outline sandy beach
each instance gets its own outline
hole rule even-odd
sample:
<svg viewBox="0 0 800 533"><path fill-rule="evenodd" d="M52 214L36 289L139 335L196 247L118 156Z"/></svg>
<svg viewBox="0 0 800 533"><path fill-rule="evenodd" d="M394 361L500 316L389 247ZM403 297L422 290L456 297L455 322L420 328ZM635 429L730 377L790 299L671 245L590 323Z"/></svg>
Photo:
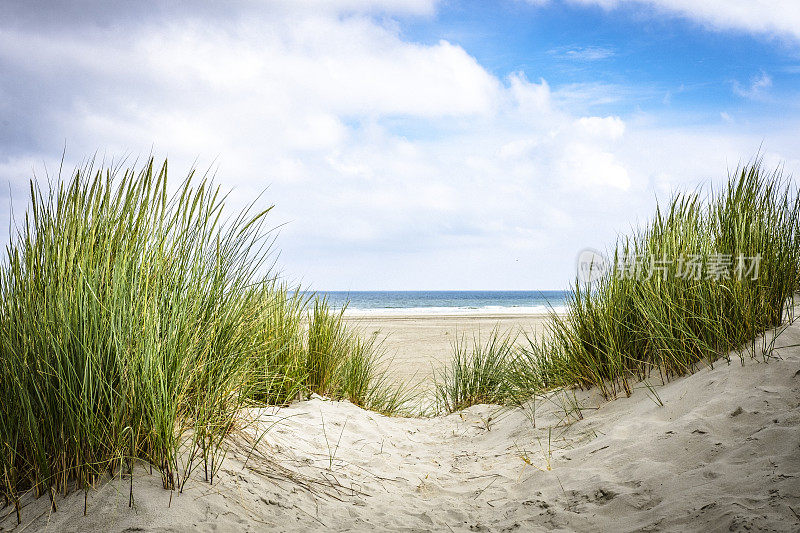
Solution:
<svg viewBox="0 0 800 533"><path fill-rule="evenodd" d="M520 333L519 342L525 342L524 333L532 336L541 334L547 319L547 315L521 314L487 314L475 315L453 314L399 314L395 315L344 315L347 322L369 335L376 334L382 342L386 352L385 369L398 382L405 382L412 385L417 384L424 388L430 385L435 371L451 360L453 351L452 347L454 340L462 338L470 345L475 338L486 337L494 329L504 332Z"/></svg>
<svg viewBox="0 0 800 533"><path fill-rule="evenodd" d="M631 397L605 402L594 391L540 398L519 410L480 405L451 415L428 418L385 417L344 402L333 402L317 397L281 409L263 408L247 412L251 423L228 437L232 449L212 486L197 471L182 493L162 490L158 474L138 464L132 481L126 476L101 484L84 499L82 491L56 497L58 512L51 512L48 497L23 499L21 531L354 531L784 531L800 529L800 364L800 326L794 324L779 337L772 358L722 361L664 385L636 386ZM445 319L418 328L430 335L441 334L460 322ZM14 529L13 509L7 508L0 529Z"/></svg>
<svg viewBox="0 0 800 533"><path fill-rule="evenodd" d="M220 2L141 0L137 2L0 0L0 213L6 222L0 261L0 533L257 533L800 532L800 67L800 0L503 0L283 0Z"/></svg>

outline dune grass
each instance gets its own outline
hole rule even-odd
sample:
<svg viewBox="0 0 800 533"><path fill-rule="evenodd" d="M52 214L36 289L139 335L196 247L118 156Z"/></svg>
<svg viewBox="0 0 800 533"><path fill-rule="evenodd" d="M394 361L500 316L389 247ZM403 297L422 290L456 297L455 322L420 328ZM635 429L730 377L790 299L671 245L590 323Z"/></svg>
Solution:
<svg viewBox="0 0 800 533"><path fill-rule="evenodd" d="M703 197L699 193L675 195L665 207L659 206L653 219L643 228L619 239L611 255L611 268L591 285L575 280L564 316L552 315L542 339L530 338L523 346L508 350L496 333L468 358L461 346L455 346L453 369L436 382L439 404L450 410L488 399L513 404L523 397L562 387L597 387L605 397L631 393L634 382L656 376L665 381L738 352L744 359L745 347L759 335L783 322L795 293L800 289L800 199L796 186L779 171L768 172L758 159L730 173L726 186ZM497 395L504 388L512 393ZM476 374L487 378L476 381Z"/></svg>
<svg viewBox="0 0 800 533"><path fill-rule="evenodd" d="M18 507L21 493L47 494L56 507L55 493L89 488L105 476L133 469L134 460L146 460L159 470L165 488L180 490L194 468L201 466L211 482L223 461L226 435L237 426L239 409L247 405L281 405L315 392L389 414L400 411L412 392L391 386L381 368L382 344L345 326L341 312L330 309L326 301L286 288L271 274L271 239L266 222L269 209L248 208L230 217L224 209L224 198L210 180L189 175L173 192L167 184L167 163L157 168L152 159L137 169L84 167L46 190L31 182L31 206L12 237L0 270L0 463L4 501ZM696 194L676 195L642 230L619 240L613 253L614 267L590 286L575 282L566 315L551 317L548 334L519 348L516 336L493 332L488 339L455 343L453 365L436 376L436 401L441 410L454 411L476 403L518 403L520 398L561 387L597 387L608 397L631 392L633 381L657 375L666 381L740 349L762 332L781 323L791 299L800 287L800 201L795 187L778 172L765 172L758 161L735 171L724 188L703 198ZM721 257L760 257L758 274L688 277L681 275L688 257L706 267ZM642 264L659 263L656 276L628 275L622 268L631 254Z"/></svg>
<svg viewBox="0 0 800 533"><path fill-rule="evenodd" d="M551 338L538 348L542 369L538 370L548 386L574 384L599 387L606 397L631 392L631 380L647 379L654 373L664 380L691 372L700 364L709 364L738 350L767 330L781 324L798 286L800 267L800 202L797 189L777 171L767 173L758 160L734 171L721 191L713 191L704 202L697 194L675 196L663 211L659 208L652 222L640 232L620 240L615 249L613 268L591 288L576 282L565 317L553 317ZM639 265L648 265L647 272L631 274L622 262L634 255ZM691 269L690 262L703 265L699 275ZM660 270L648 268L655 264Z"/></svg>
<svg viewBox="0 0 800 533"><path fill-rule="evenodd" d="M306 367L307 349L307 332L304 326L304 320L310 297L297 290L291 292L283 285L273 282L265 284L264 297L266 304L254 319L257 326L254 341L265 349L254 350L250 354L248 364L248 397L254 401L277 405L284 405L295 399L302 397L309 391L308 376Z"/></svg>
<svg viewBox="0 0 800 533"><path fill-rule="evenodd" d="M337 313L332 313L325 299L316 299L309 317L308 336L308 354L306 360L306 370L308 374L308 380L311 391L321 395L331 395L338 392L340 371L348 357L351 346L347 337L343 320L343 310Z"/></svg>
<svg viewBox="0 0 800 533"><path fill-rule="evenodd" d="M342 326L340 316L317 303L310 312L308 298L279 284L270 272L272 239L265 221L268 210L251 207L229 217L224 209L224 197L208 178L195 179L192 172L172 193L167 183L167 162L158 168L151 159L139 168L95 168L90 164L44 191L32 180L30 208L12 237L0 270L0 483L5 501L18 507L21 493L48 494L55 509L55 494L76 488L87 490L104 476L132 469L134 460L145 460L159 469L165 489L180 489L193 469L201 464L210 482L222 463L225 436L234 428L242 405L282 404L315 391L338 395L389 413L399 408L403 400L374 367L379 354L374 345Z"/></svg>
<svg viewBox="0 0 800 533"><path fill-rule="evenodd" d="M312 310L309 314L308 353L306 360L310 391L337 399L345 399L364 408L387 414L404 412L404 407L412 398L414 390L402 385L392 386L382 364L386 354L375 335L367 337L359 330L347 328L343 320L344 307L338 311L331 310L326 299L316 298Z"/></svg>
<svg viewBox="0 0 800 533"><path fill-rule="evenodd" d="M510 386L509 377L517 336L511 333L502 333L495 328L484 342L478 335L469 344L463 336L453 342L453 358L450 365L434 375L435 386L434 391L436 408L441 411L454 412L473 405L484 403L503 404L511 399L513 392Z"/></svg>

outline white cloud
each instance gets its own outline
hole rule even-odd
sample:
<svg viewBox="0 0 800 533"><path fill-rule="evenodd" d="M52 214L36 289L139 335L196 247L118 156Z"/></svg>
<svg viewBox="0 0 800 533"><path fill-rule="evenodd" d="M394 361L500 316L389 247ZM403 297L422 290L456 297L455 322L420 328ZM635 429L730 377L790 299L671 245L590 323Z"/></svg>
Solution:
<svg viewBox="0 0 800 533"><path fill-rule="evenodd" d="M578 113L589 113L594 107L625 103L629 105L633 105L642 100L649 100L659 95L661 91L645 86L629 86L597 82L583 82L579 83L572 83L560 86L554 91L552 98L556 105L573 110Z"/></svg>
<svg viewBox="0 0 800 533"><path fill-rule="evenodd" d="M625 130L625 123L618 117L612 116L610 117L583 117L577 120L575 124L577 129L581 132L592 137L614 140L620 138L623 134Z"/></svg>
<svg viewBox="0 0 800 533"><path fill-rule="evenodd" d="M600 150L596 147L585 143L573 143L567 146L566 155L560 162L562 166L562 171L565 176L572 176L578 186L584 187L602 185L610 186L624 191L630 188L631 182L627 169L619 163L613 153Z"/></svg>
<svg viewBox="0 0 800 533"><path fill-rule="evenodd" d="M717 30L735 30L800 39L800 8L796 0L568 0L574 3L598 5L609 10L624 5L642 5L654 8L661 12L685 17L703 24Z"/></svg>
<svg viewBox="0 0 800 533"><path fill-rule="evenodd" d="M760 74L751 78L750 82L747 86L743 86L740 82L736 81L733 82L733 92L739 96L753 99L757 99L763 96L768 89L772 86L772 78L764 72L761 72Z"/></svg>
<svg viewBox="0 0 800 533"><path fill-rule="evenodd" d="M275 202L274 223L288 222L278 242L287 275L323 288L560 288L570 280L575 251L586 246L602 247L638 216L649 216L654 190L666 190L708 176L722 176L726 163L755 149L761 141L781 155L797 155L791 143L773 145L754 127L752 135L732 138L725 129L696 132L658 130L645 120L606 115L595 108L622 100L634 102L648 91L593 83L554 87L531 71L497 79L460 47L446 41L423 45L405 41L392 18L369 16L373 10L426 17L434 3L354 2L343 11L329 9L330 4L275 3L242 17L188 15L130 20L75 29L0 25L1 118L11 126L0 132L0 180L9 182L20 210L30 169L46 162L52 172L67 141L68 166L93 153L146 155L152 147L171 158L171 171L180 173L198 157L201 169L217 158L219 183L235 189L230 201L242 204L269 185L265 201Z"/></svg>
<svg viewBox="0 0 800 533"><path fill-rule="evenodd" d="M367 11L388 12L401 14L422 15L432 15L439 0L337 0L333 2L329 0L305 0L301 1L295 0L271 0L288 8L295 8L304 10L344 12L349 11L363 12Z"/></svg>
<svg viewBox="0 0 800 533"><path fill-rule="evenodd" d="M561 48L550 50L549 53L559 58L580 61L596 61L609 58L615 55L614 49L592 46L586 47Z"/></svg>
<svg viewBox="0 0 800 533"><path fill-rule="evenodd" d="M548 83L544 79L540 79L538 83L529 82L523 72L515 72L508 77L510 97L512 98L512 104L520 114L531 116L539 116L552 112L552 102L551 91Z"/></svg>

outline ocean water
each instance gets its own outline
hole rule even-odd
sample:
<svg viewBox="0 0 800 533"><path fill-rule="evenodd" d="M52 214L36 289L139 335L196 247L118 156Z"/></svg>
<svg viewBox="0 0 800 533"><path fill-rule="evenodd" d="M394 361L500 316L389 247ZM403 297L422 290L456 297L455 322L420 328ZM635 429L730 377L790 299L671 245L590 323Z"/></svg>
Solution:
<svg viewBox="0 0 800 533"><path fill-rule="evenodd" d="M319 295L327 297L331 306L339 310L347 304L345 314L352 315L452 314L474 315L487 314L546 314L552 309L557 312L563 311L567 295L566 291L318 291Z"/></svg>

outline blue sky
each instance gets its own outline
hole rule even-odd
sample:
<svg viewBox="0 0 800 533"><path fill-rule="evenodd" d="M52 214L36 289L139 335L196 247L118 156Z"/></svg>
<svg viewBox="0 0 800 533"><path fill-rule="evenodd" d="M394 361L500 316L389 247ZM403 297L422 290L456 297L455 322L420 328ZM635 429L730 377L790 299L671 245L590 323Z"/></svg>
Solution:
<svg viewBox="0 0 800 533"><path fill-rule="evenodd" d="M432 44L444 39L461 46L485 68L501 79L516 71L536 74L555 86L593 82L627 88L630 92L624 98L607 105L597 105L594 110L615 114L630 114L638 111L675 113L661 118L666 121L702 123L720 118L720 113L734 111L743 118L784 118L786 106L800 110L800 49L797 39L787 35L749 32L742 29L713 30L698 21L677 14L667 16L641 4L623 5L615 9L558 2L536 5L518 1L450 1L442 3L435 16L427 19L413 19L401 27L402 35L410 40ZM755 81L770 79L768 90L748 96Z"/></svg>
<svg viewBox="0 0 800 533"><path fill-rule="evenodd" d="M0 7L0 179L5 184L1 216L23 209L29 176L53 173L65 148L68 169L96 152L105 158L168 157L176 181L192 167L215 168L218 184L231 191L230 207L238 208L266 188L265 201L272 204L281 272L288 281L327 290L412 289L561 289L571 283L576 255L585 247L602 249L652 214L656 198L724 180L728 171L760 150L768 166L783 164L787 172L800 172L800 8L794 0L504 0L494 2L437 0L241 1L220 5L185 2L83 2L79 8L42 2L4 2Z"/></svg>

